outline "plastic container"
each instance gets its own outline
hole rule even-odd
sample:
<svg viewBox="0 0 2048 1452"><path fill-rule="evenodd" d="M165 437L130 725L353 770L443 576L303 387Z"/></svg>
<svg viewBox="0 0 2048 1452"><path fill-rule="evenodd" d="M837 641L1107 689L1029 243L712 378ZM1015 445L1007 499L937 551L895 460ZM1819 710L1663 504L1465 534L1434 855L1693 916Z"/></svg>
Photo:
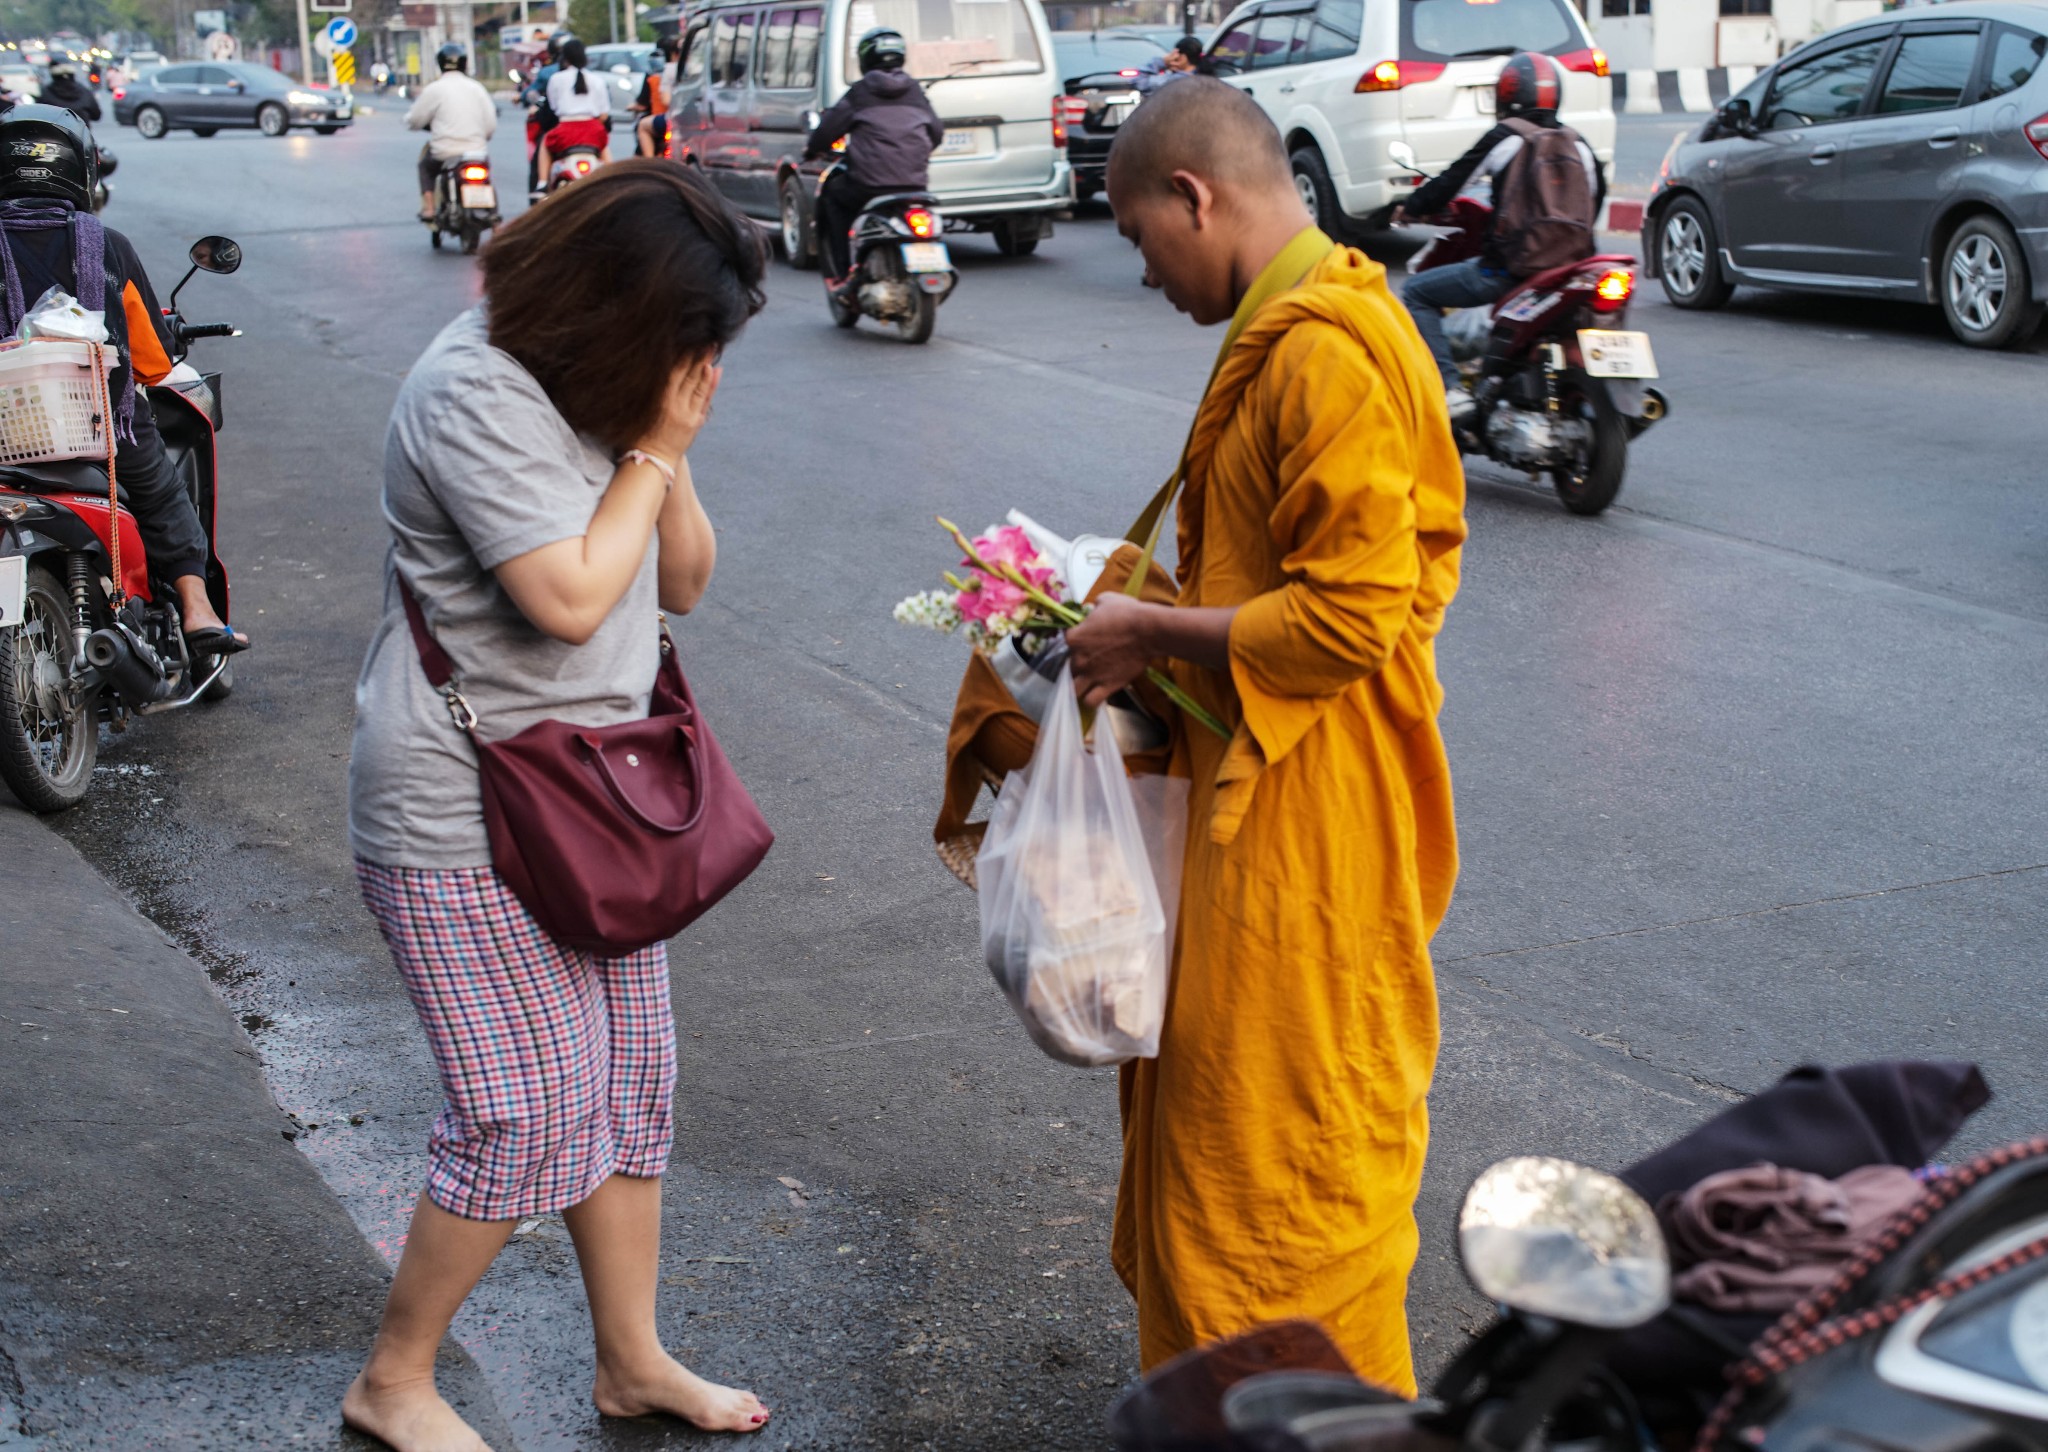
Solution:
<svg viewBox="0 0 2048 1452"><path fill-rule="evenodd" d="M103 383L95 377L95 344L37 338L0 351L0 466L80 458L104 459L107 451L106 420L102 411ZM119 351L110 345L97 345L108 374L118 365Z"/></svg>

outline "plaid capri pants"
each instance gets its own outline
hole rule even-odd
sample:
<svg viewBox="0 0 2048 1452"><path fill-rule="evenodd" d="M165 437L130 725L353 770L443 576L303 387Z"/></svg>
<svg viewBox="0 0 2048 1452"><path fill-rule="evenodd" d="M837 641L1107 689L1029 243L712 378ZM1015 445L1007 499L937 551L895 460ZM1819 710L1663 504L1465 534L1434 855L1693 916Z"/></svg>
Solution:
<svg viewBox="0 0 2048 1452"><path fill-rule="evenodd" d="M462 1218L493 1221L556 1212L581 1202L611 1174L656 1178L665 1172L672 1139L676 1051L665 944L612 960L562 946L540 927L492 869L397 869L357 859L358 880L424 1027L446 1097L430 1133L428 1194L435 1205Z"/></svg>

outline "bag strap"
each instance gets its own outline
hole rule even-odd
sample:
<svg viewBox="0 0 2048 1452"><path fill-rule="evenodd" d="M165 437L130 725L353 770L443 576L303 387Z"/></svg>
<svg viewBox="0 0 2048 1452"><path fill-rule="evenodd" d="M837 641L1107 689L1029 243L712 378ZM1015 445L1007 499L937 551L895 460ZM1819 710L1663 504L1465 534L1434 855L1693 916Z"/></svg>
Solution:
<svg viewBox="0 0 2048 1452"><path fill-rule="evenodd" d="M480 721L455 684L456 669L452 660L431 634L418 601L394 563L393 568L412 637L425 674L429 682L443 697L454 725L473 739Z"/></svg>
<svg viewBox="0 0 2048 1452"><path fill-rule="evenodd" d="M1268 301L1295 287L1335 249L1335 243L1319 229L1311 227L1296 235L1261 273L1241 301L1223 341L1203 393L1204 403L1226 359L1253 319ZM1161 535L1166 514L1185 484L1195 425L1199 420L1202 404L1198 403L1176 470L1150 500L1123 538L1139 547L1140 556L1123 590L1134 599L1140 597Z"/></svg>

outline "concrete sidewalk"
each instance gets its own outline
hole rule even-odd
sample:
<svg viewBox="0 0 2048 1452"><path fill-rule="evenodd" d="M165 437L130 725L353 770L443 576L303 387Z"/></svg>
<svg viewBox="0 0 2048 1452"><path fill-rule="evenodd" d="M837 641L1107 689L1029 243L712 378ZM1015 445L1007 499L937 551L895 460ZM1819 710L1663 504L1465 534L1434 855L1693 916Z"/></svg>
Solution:
<svg viewBox="0 0 2048 1452"><path fill-rule="evenodd" d="M0 1032L7 1047L0 1087L0 1448L197 1449L372 1446L339 1428L338 1402L370 1341L388 1279L385 1267L290 1138L295 1131L266 1088L253 1047L196 964L141 916L68 845L31 816L0 796ZM514 1446L473 1364L451 1345L443 1354L442 1389L500 1452Z"/></svg>

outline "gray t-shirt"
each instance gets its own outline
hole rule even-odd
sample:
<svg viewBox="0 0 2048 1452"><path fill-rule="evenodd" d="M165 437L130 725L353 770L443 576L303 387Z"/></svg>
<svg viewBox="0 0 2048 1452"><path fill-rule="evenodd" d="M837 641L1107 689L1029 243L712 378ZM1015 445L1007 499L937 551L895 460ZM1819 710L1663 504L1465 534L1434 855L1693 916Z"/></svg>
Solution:
<svg viewBox="0 0 2048 1452"><path fill-rule="evenodd" d="M431 631L456 666L458 686L478 717L483 740L502 740L545 718L599 726L645 717L658 664L658 541L651 540L642 567L620 603L585 645L569 645L534 629L491 574L499 564L543 546L584 534L615 468L605 453L570 427L532 376L514 358L490 344L481 305L450 322L413 367L398 395L387 436L383 511L394 538L384 582L384 611L359 678L350 772L350 840L355 855L379 865L439 870L489 865L474 749L423 672L395 582L400 573L418 598Z"/></svg>

